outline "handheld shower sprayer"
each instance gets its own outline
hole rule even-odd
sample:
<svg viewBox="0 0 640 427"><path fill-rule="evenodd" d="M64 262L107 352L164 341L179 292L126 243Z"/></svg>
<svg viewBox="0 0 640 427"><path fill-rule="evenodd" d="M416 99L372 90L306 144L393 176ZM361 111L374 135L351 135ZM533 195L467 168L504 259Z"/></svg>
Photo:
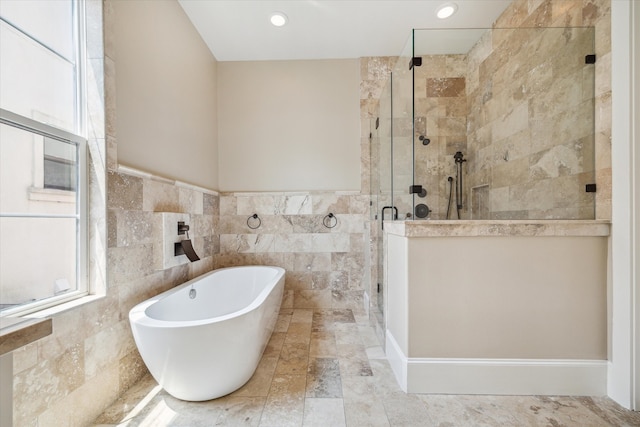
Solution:
<svg viewBox="0 0 640 427"><path fill-rule="evenodd" d="M462 199L463 185L463 177L462 164L467 161L461 151L459 151L454 154L454 159L456 166L456 204L458 216L458 219L460 219L460 211L463 207Z"/></svg>
<svg viewBox="0 0 640 427"><path fill-rule="evenodd" d="M447 207L446 218L447 220L450 219L450 211L452 199L453 189L453 177L449 176L447 180L449 184L449 194Z"/></svg>

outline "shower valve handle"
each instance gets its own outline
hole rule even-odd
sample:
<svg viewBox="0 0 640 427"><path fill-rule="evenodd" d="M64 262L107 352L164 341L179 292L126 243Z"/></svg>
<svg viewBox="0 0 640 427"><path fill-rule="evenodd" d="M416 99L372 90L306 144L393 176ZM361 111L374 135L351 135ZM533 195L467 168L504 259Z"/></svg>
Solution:
<svg viewBox="0 0 640 427"><path fill-rule="evenodd" d="M423 188L422 185L411 185L409 188L409 193L412 194L420 194L423 192Z"/></svg>

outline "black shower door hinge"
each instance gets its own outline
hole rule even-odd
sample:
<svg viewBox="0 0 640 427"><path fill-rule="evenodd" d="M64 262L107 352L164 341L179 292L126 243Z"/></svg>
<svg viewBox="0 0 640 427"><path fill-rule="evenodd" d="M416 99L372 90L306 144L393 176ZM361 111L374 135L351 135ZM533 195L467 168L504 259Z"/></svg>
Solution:
<svg viewBox="0 0 640 427"><path fill-rule="evenodd" d="M596 62L596 55L594 54L590 54L585 56L585 64L595 64Z"/></svg>
<svg viewBox="0 0 640 427"><path fill-rule="evenodd" d="M594 183L590 184L586 184L585 191L589 193L595 193L596 191L596 184Z"/></svg>
<svg viewBox="0 0 640 427"><path fill-rule="evenodd" d="M410 61L409 66L409 70L411 70L414 66L418 67L422 65L422 57L413 57Z"/></svg>

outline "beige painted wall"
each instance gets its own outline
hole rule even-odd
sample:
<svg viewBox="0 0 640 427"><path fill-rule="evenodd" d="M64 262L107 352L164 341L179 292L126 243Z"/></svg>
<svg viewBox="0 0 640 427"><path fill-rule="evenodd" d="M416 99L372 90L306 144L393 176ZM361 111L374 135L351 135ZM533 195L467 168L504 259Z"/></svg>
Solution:
<svg viewBox="0 0 640 427"><path fill-rule="evenodd" d="M119 163L163 176L213 189L218 188L218 170L216 82L217 62L179 5L176 1L138 1L113 1L115 12L114 28L117 57L116 93L118 152Z"/></svg>
<svg viewBox="0 0 640 427"><path fill-rule="evenodd" d="M507 236L503 237L472 237L408 238L408 308L409 336L408 357L564 359L588 359L603 360L607 358L606 271L607 237L535 237ZM393 278L389 277L388 293L394 292Z"/></svg>
<svg viewBox="0 0 640 427"><path fill-rule="evenodd" d="M390 234L386 234L385 251L385 271L384 271L386 287L384 296L386 304L385 310L386 322L386 328L393 336L398 345L405 355L409 355L408 320L408 314L409 298L408 291L409 289L407 265L408 251L408 239L406 238Z"/></svg>
<svg viewBox="0 0 640 427"><path fill-rule="evenodd" d="M220 166L219 175L220 191L360 190L359 66L359 61L355 59L342 60L238 62L222 62L218 64L219 146Z"/></svg>

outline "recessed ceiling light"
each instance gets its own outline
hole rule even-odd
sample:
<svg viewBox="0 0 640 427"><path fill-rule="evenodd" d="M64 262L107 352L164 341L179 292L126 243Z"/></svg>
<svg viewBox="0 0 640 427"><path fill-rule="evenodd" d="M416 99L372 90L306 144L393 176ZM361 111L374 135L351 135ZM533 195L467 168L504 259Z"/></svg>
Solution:
<svg viewBox="0 0 640 427"><path fill-rule="evenodd" d="M438 7L438 8L436 12L437 17L441 19L445 19L450 17L454 14L455 14L458 8L457 4L453 3L446 3Z"/></svg>
<svg viewBox="0 0 640 427"><path fill-rule="evenodd" d="M288 21L287 15L281 12L273 12L270 17L270 21L273 25L277 27L281 27L285 25Z"/></svg>

